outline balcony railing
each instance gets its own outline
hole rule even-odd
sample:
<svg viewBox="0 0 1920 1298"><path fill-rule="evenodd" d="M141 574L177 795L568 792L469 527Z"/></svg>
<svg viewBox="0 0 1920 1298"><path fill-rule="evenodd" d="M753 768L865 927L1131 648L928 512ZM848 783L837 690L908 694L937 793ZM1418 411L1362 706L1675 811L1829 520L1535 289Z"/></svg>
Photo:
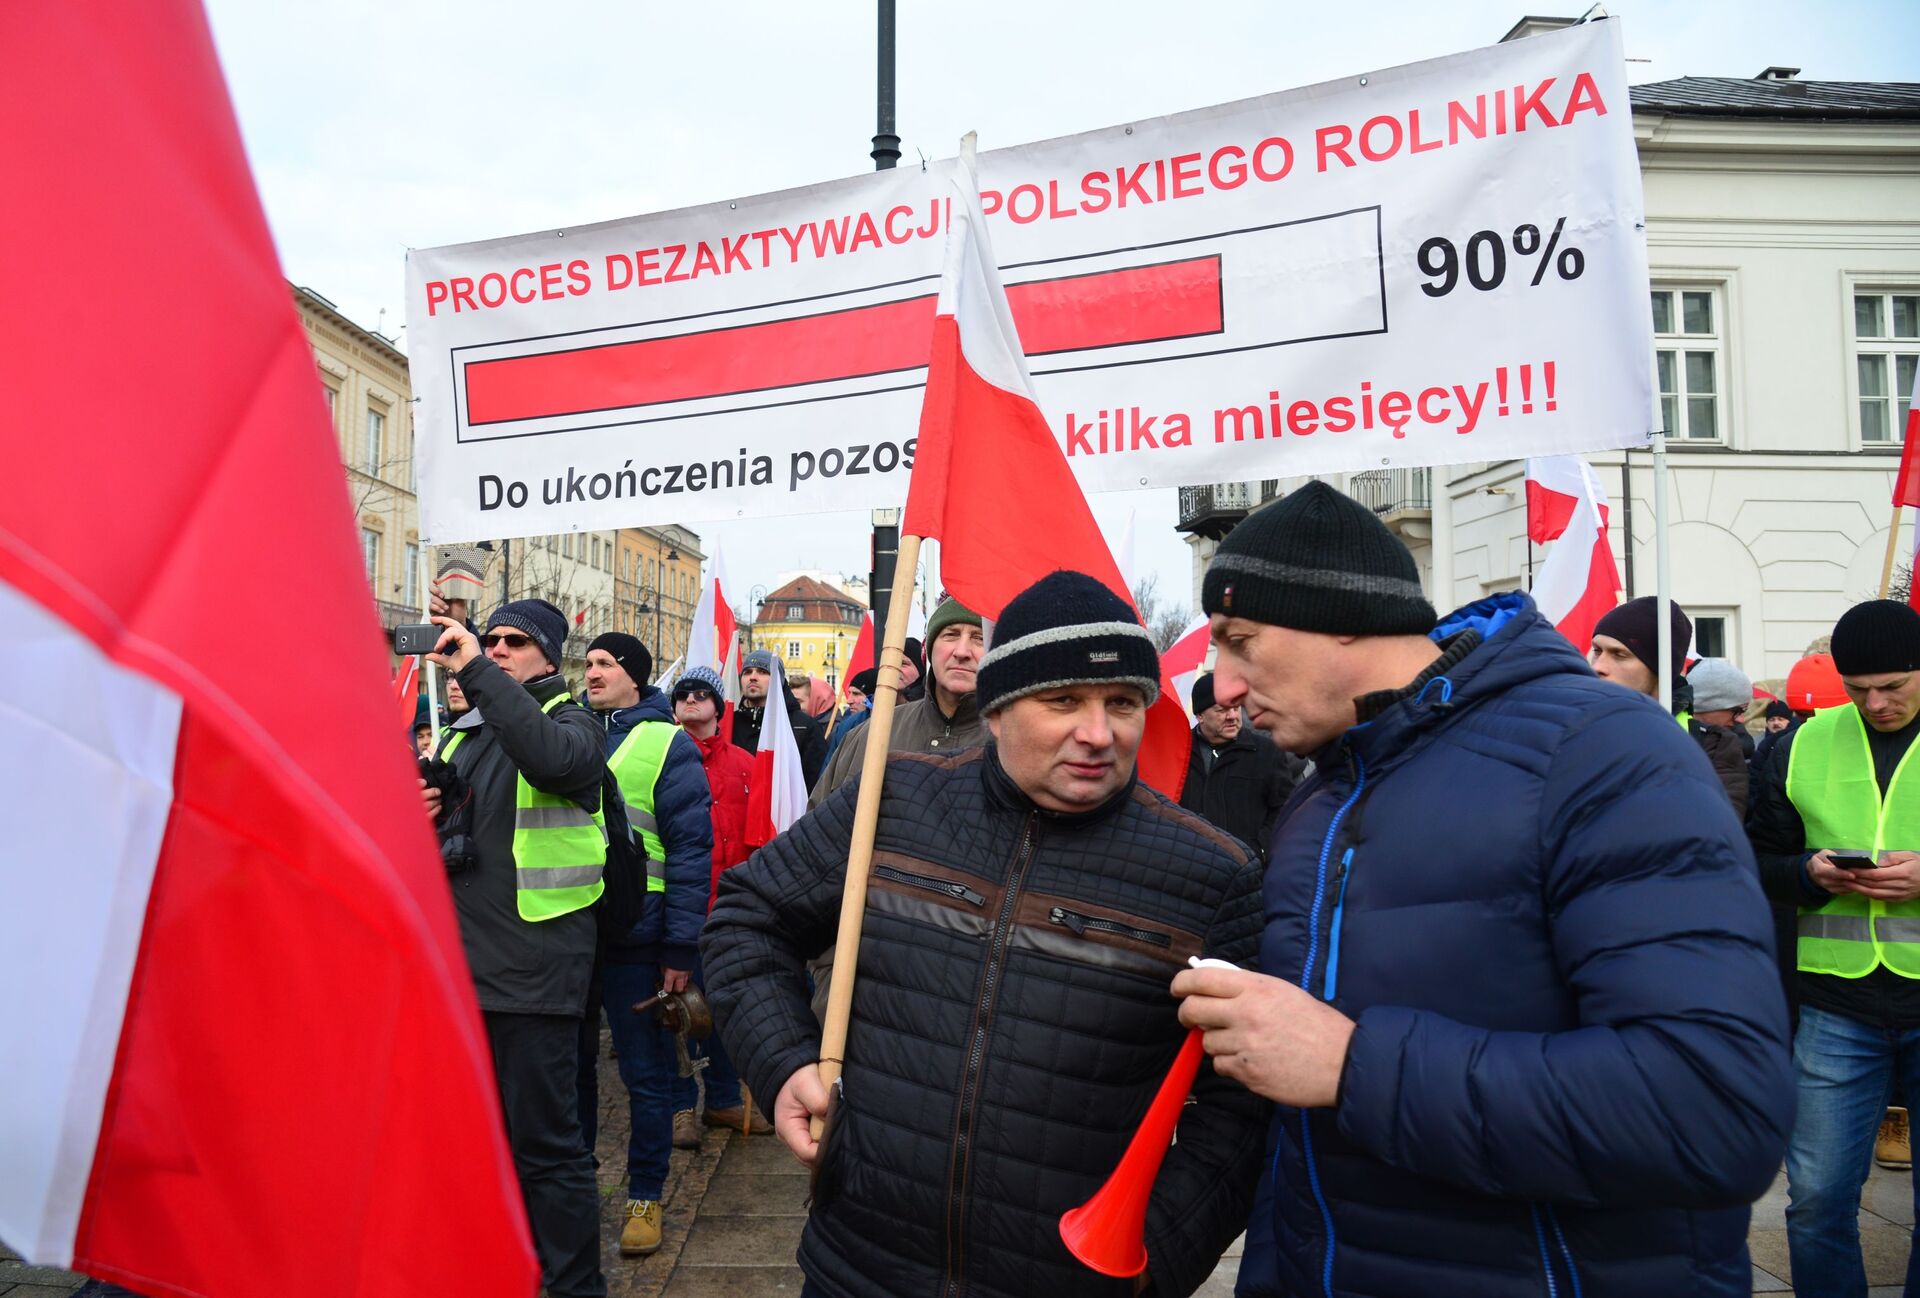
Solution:
<svg viewBox="0 0 1920 1298"><path fill-rule="evenodd" d="M1425 468L1371 470L1352 474L1349 480L1350 495L1380 515L1390 515L1409 510L1431 510L1431 471Z"/></svg>

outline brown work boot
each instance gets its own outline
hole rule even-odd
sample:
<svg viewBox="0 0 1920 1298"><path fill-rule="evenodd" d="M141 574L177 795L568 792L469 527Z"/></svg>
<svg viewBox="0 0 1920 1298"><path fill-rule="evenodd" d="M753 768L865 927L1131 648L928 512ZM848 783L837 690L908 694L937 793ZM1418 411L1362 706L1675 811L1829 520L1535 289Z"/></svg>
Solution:
<svg viewBox="0 0 1920 1298"><path fill-rule="evenodd" d="M702 1137L700 1128L695 1112L691 1110L683 1110L675 1113L673 1117L673 1147L683 1149L696 1149L700 1147Z"/></svg>
<svg viewBox="0 0 1920 1298"><path fill-rule="evenodd" d="M751 1127L747 1126L749 1110L741 1105L723 1108L707 1108L704 1113L704 1121L709 1126L729 1129L747 1134L764 1134L773 1130L768 1120L755 1109L751 1111Z"/></svg>
<svg viewBox="0 0 1920 1298"><path fill-rule="evenodd" d="M657 1201L628 1200L627 1217L619 1241L619 1251L624 1256L643 1256L653 1253L660 1247L662 1240L661 1208Z"/></svg>
<svg viewBox="0 0 1920 1298"><path fill-rule="evenodd" d="M1875 1151L1875 1161L1882 1167L1890 1170L1905 1171L1911 1169L1912 1163L1907 1108L1889 1107L1886 1112L1879 1130Z"/></svg>

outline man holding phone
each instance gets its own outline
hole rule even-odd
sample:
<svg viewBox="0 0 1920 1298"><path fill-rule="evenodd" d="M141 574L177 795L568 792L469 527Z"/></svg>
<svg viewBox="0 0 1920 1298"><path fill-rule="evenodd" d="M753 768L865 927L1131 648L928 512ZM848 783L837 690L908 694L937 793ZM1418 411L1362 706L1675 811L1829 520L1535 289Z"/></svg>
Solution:
<svg viewBox="0 0 1920 1298"><path fill-rule="evenodd" d="M1901 602L1876 599L1850 609L1834 627L1830 651L1851 703L1824 710L1774 744L1761 774L1748 829L1769 895L1798 905L1797 962L1801 1012L1795 1040L1796 1121L1787 1157L1789 1181L1788 1234L1796 1291L1805 1298L1866 1293L1856 1211L1889 1094L1920 1094L1920 813L1920 762L1909 761L1920 726L1920 614ZM1907 1292L1920 1292L1919 1256L1908 1263Z"/></svg>
<svg viewBox="0 0 1920 1298"><path fill-rule="evenodd" d="M445 732L437 756L454 767L470 797L472 861L448 881L491 1052L504 1122L545 1282L551 1298L603 1298L607 1291L599 1256L599 1200L590 1156L583 1142L576 1096L577 1043L594 960L598 922L589 907L601 895L606 843L590 812L598 808L607 763L603 725L570 698L560 665L568 632L566 615L544 600L507 602L494 610L481 637L453 617L434 616L438 640L430 656L471 705ZM442 826L454 808L422 780L426 813Z"/></svg>

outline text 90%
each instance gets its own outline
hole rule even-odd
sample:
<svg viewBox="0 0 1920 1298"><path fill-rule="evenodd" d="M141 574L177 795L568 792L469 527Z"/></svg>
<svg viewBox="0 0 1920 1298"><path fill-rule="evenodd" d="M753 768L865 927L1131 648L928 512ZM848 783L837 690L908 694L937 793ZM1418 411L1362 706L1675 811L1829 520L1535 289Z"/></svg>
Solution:
<svg viewBox="0 0 1920 1298"><path fill-rule="evenodd" d="M1501 286L1507 271L1507 241L1494 231L1484 230L1474 233L1467 241L1463 256L1451 241L1443 237L1430 238L1421 245L1416 256L1420 269L1434 279L1421 283L1422 292L1431 297L1444 297L1457 287L1463 270L1471 287L1488 292ZM1539 256L1530 284L1538 287L1551 265L1561 280L1576 280L1583 272L1586 258L1578 247L1558 247L1566 218L1557 219L1542 248L1540 228L1530 223L1516 226L1510 241L1514 253L1523 258Z"/></svg>

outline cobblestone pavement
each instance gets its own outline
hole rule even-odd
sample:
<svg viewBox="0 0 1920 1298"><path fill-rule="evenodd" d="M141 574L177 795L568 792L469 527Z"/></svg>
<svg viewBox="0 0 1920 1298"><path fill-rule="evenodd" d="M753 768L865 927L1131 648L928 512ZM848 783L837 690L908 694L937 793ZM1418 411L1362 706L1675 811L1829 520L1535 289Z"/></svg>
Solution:
<svg viewBox="0 0 1920 1298"><path fill-rule="evenodd" d="M805 1218L806 1173L775 1137L708 1129L698 1150L675 1150L665 1192L662 1248L645 1259L621 1259L616 1248L624 1214L627 1118L626 1096L611 1060L602 1054L600 1074L601 1115L598 1147L604 1269L611 1298L797 1298L803 1278L793 1260ZM1900 1298L1914 1216L1911 1176L1875 1168L1863 1195L1860 1220L1871 1298ZM1786 1193L1784 1172L1754 1209L1750 1239L1755 1295L1791 1295L1784 1217ZM85 1278L62 1270L28 1266L0 1247L0 1298L69 1298ZM1197 1298L1231 1298L1241 1248L1237 1241Z"/></svg>

